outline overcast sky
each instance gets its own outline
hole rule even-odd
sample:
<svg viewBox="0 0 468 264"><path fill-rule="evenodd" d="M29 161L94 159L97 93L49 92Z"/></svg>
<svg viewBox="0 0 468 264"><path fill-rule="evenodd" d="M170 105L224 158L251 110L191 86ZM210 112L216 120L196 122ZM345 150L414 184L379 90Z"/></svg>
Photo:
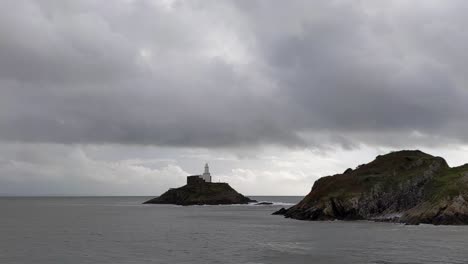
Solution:
<svg viewBox="0 0 468 264"><path fill-rule="evenodd" d="M201 173L205 162L210 163L214 180L226 181L243 194L305 195L316 179L372 160L376 155L399 149L421 149L434 155L444 156L452 167L468 162L468 36L467 1L406 0L238 1L117 0L109 1L81 0L3 0L0 6L0 195L157 195L169 188L184 185L186 175Z"/></svg>

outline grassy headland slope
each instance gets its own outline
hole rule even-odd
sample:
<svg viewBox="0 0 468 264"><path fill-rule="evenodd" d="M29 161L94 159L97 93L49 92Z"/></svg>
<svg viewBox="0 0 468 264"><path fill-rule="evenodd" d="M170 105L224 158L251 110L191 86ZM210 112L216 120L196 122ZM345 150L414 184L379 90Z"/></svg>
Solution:
<svg viewBox="0 0 468 264"><path fill-rule="evenodd" d="M358 166L355 170L348 169L344 173L321 178L315 182L310 193L300 202L291 208L276 213L291 218L305 220L354 220L363 219L379 221L389 221L413 224L423 223L438 224L468 224L468 165L454 168L450 168L443 158L433 156L416 150L414 151L399 151L379 156L372 162Z"/></svg>

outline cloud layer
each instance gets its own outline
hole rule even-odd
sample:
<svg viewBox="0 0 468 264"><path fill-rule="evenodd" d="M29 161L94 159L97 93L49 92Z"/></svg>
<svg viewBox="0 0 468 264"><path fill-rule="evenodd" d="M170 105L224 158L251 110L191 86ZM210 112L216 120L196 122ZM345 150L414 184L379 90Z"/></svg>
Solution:
<svg viewBox="0 0 468 264"><path fill-rule="evenodd" d="M0 141L78 143L107 143L210 147L268 144L292 146L338 143L348 146L359 143L382 144L405 144L407 138L425 143L466 140L468 106L467 101L465 48L468 41L464 28L466 19L462 11L467 4L462 1L388 1L384 2L366 1L275 1L235 2L225 1L115 1L111 4L93 1L3 1L0 13Z"/></svg>
<svg viewBox="0 0 468 264"><path fill-rule="evenodd" d="M450 154L449 163L462 164L468 141L468 61L465 49L468 44L466 1L422 0L411 1L339 0L309 1L124 0L102 1L80 0L4 0L0 5L0 194L156 194L183 183L185 174L197 173L203 163L213 161L217 179L225 180L249 194L305 194L316 178L367 162L374 156L397 148L423 148L436 155Z"/></svg>

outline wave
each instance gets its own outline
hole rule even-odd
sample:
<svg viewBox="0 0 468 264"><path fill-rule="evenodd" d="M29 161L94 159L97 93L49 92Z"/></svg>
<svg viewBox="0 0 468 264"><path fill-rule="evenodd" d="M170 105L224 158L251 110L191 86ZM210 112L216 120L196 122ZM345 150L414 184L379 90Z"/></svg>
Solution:
<svg viewBox="0 0 468 264"><path fill-rule="evenodd" d="M292 206L296 204L294 203L285 202L269 201L259 201L257 202L250 203L247 205L262 206ZM270 204L257 204L259 203L272 203Z"/></svg>
<svg viewBox="0 0 468 264"><path fill-rule="evenodd" d="M262 206L285 206L287 207L295 205L295 203L278 202L264 201L260 201L256 202L252 202L247 204L229 204L211 205L192 205L195 206L253 206L257 207ZM262 202L266 202L271 203L273 204L257 204Z"/></svg>

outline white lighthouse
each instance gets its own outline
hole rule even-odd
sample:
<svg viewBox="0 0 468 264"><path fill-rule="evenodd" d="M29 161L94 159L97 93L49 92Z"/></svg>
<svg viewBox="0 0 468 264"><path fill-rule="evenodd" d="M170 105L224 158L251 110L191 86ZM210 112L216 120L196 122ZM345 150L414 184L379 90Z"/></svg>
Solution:
<svg viewBox="0 0 468 264"><path fill-rule="evenodd" d="M204 172L201 176L201 177L205 182L209 182L213 181L211 179L211 175L209 171L209 168L208 163L206 163L204 168Z"/></svg>
<svg viewBox="0 0 468 264"><path fill-rule="evenodd" d="M206 162L204 169L204 173L200 175L195 175L187 176L187 184L189 185L193 185L191 184L197 185L203 182L211 183L212 182L212 178L210 173L208 164Z"/></svg>

